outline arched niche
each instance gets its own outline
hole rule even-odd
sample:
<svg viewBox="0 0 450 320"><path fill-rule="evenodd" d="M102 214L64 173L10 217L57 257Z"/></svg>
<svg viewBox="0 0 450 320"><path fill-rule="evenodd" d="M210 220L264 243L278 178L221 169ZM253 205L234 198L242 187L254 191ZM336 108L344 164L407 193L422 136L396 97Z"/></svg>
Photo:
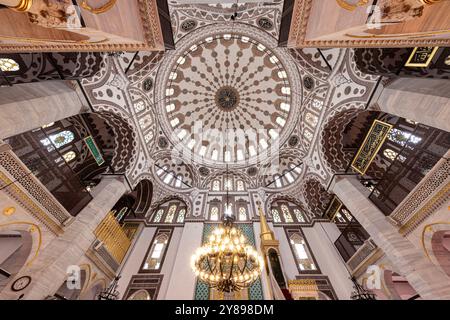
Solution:
<svg viewBox="0 0 450 320"><path fill-rule="evenodd" d="M0 292L6 288L25 265L32 251L33 241L32 235L29 232L21 230L0 230L0 268L2 271L0 274Z"/></svg>

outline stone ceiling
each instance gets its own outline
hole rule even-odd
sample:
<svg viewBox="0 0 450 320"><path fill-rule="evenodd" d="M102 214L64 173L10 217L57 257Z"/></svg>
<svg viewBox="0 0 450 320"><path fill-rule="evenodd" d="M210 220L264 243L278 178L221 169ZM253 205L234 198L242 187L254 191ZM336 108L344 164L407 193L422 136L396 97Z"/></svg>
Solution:
<svg viewBox="0 0 450 320"><path fill-rule="evenodd" d="M167 55L161 65L157 83L156 94L161 124L174 147L191 160L204 166L221 167L226 163L231 167L246 167L263 161L274 152L278 151L280 145L284 143L295 125L295 116L301 103L301 90L298 72L285 50L277 48L275 39L269 38L259 29L241 24L224 24L205 27L185 37L177 43L177 49Z"/></svg>
<svg viewBox="0 0 450 320"><path fill-rule="evenodd" d="M322 150L321 137L324 126L345 110L365 108L378 78L357 71L351 49L305 49L293 50L277 47L278 32L281 20L282 2L239 5L239 20L234 23L229 20L230 9L219 6L177 4L172 0L170 12L177 49L163 53L147 52L125 53L117 57L110 57L104 69L92 79L86 79L82 82L95 111L110 112L126 120L133 129L135 136L132 154L120 155L128 159L127 176L133 186L145 178L154 182L154 199L162 199L176 193L194 201L206 186L205 182L224 172L226 162L231 172L252 183L250 187L293 197L303 202L305 183L313 179L326 186L333 173L326 161ZM223 144L216 144L215 136L196 137L191 148L192 127L198 119L209 129L243 128L262 129L264 141L258 136L242 143L234 142L227 162ZM279 155L268 154L263 150L279 144ZM170 170L184 181L166 178ZM269 129L277 129L278 135L269 133ZM255 146L256 156L250 149L251 145ZM161 175L161 167L168 168Z"/></svg>

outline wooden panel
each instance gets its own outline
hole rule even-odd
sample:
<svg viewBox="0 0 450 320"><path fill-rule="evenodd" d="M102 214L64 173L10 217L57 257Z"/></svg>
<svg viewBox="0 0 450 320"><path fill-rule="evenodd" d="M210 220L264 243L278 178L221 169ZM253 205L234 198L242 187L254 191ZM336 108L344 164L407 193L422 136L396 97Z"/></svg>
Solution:
<svg viewBox="0 0 450 320"><path fill-rule="evenodd" d="M122 37L136 40L144 42L145 38L140 16L138 0L119 0L111 10L101 14L94 14L85 9L81 8L81 13L86 26L90 28L103 31L107 33L117 35ZM90 0L93 6L97 1ZM78 4L82 3L82 0L77 0Z"/></svg>
<svg viewBox="0 0 450 320"><path fill-rule="evenodd" d="M345 10L339 6L335 0L313 0L310 17L308 23L306 37L308 39L314 39L322 36L365 24L368 16L366 12L367 7L359 7L352 11ZM324 23L325 19L327 23Z"/></svg>

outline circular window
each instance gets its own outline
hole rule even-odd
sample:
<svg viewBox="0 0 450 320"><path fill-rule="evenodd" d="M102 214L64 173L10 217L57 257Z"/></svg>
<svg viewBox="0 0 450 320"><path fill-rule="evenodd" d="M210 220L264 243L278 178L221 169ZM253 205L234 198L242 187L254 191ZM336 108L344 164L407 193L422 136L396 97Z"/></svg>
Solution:
<svg viewBox="0 0 450 320"><path fill-rule="evenodd" d="M204 167L200 167L199 169L199 173L203 176L205 176L209 175L210 171L208 168Z"/></svg>
<svg viewBox="0 0 450 320"><path fill-rule="evenodd" d="M191 31L197 27L197 22L194 20L190 19L185 21L181 23L181 28L184 32L188 32Z"/></svg>
<svg viewBox="0 0 450 320"><path fill-rule="evenodd" d="M164 137L159 137L158 142L158 146L161 148L166 148L168 146L168 142L166 138Z"/></svg>
<svg viewBox="0 0 450 320"><path fill-rule="evenodd" d="M258 19L257 23L259 27L260 27L265 30L271 30L273 27L273 23L270 19L263 17L259 19Z"/></svg>
<svg viewBox="0 0 450 320"><path fill-rule="evenodd" d="M144 80L143 85L143 90L148 92L149 91L153 88L153 80L150 78L148 78Z"/></svg>
<svg viewBox="0 0 450 320"><path fill-rule="evenodd" d="M312 77L308 76L306 76L303 81L304 85L307 90L312 90L314 87L314 79Z"/></svg>
<svg viewBox="0 0 450 320"><path fill-rule="evenodd" d="M252 167L247 169L247 174L250 176L254 176L256 175L258 171L256 167Z"/></svg>
<svg viewBox="0 0 450 320"><path fill-rule="evenodd" d="M299 137L294 135L295 136L291 136L288 141L288 143L290 147L294 147L298 144L299 140Z"/></svg>

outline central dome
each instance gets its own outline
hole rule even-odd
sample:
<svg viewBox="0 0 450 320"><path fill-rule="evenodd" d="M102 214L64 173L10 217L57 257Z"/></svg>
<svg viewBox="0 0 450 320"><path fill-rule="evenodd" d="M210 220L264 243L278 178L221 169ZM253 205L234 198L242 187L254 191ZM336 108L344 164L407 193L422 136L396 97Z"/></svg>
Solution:
<svg viewBox="0 0 450 320"><path fill-rule="evenodd" d="M195 161L205 164L239 164L248 163L268 153L267 150L277 145L291 113L292 95L289 74L272 48L277 44L268 44L254 38L248 33L220 31L216 30L215 34L208 34L185 46L186 50L180 50L172 57L173 63L168 67L170 71L166 79L164 91L164 106L167 126L171 131L170 136L177 150L183 150L183 155L192 155Z"/></svg>

